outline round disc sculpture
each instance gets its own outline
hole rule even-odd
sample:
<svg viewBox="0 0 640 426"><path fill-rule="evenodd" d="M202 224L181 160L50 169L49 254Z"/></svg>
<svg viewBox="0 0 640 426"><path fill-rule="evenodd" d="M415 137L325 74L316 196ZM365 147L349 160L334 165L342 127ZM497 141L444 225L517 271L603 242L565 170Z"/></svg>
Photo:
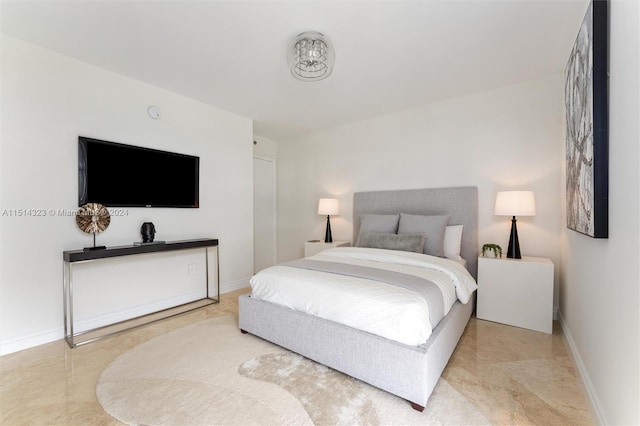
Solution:
<svg viewBox="0 0 640 426"><path fill-rule="evenodd" d="M93 234L94 243L93 247L88 247L83 250L92 250L105 249L105 246L96 246L95 234L105 231L108 227L110 223L110 214L107 208L100 204L96 203L89 203L80 207L76 215L76 223L79 229L86 233Z"/></svg>

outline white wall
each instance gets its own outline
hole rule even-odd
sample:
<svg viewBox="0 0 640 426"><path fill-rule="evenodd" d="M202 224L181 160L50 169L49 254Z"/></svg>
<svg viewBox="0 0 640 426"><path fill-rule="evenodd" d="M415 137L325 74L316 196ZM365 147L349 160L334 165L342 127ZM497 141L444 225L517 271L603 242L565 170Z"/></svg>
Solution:
<svg viewBox="0 0 640 426"><path fill-rule="evenodd" d="M0 211L15 209L77 210L77 139L79 135L200 156L200 209L127 209L127 216L114 216L107 231L98 235L98 243L109 246L130 244L140 240L140 225L151 220L157 228L156 240L174 240L207 237L220 239L220 273L222 292L245 286L252 273L252 122L247 119L6 36L1 36L1 91L1 199ZM62 288L62 251L81 248L92 244L91 236L78 231L73 218L48 214L44 217L19 217L3 214L0 218L0 350L5 353L63 337ZM119 293L119 303L135 292L142 292L159 303L193 290L187 283L187 263L196 262L200 272L204 267L204 251L195 258L177 256L174 261L161 262L150 257L124 260L111 273L114 281L130 283L131 294L125 289ZM160 276L184 277L176 289L169 291ZM158 121L148 118L146 110L150 104L158 105L163 115ZM135 272L127 272L126 263L150 262ZM135 299L134 305L145 301ZM77 289L84 283L76 282Z"/></svg>
<svg viewBox="0 0 640 426"><path fill-rule="evenodd" d="M559 171L561 134L561 101L563 96L560 74L548 78L450 100L278 142L278 162L279 258L283 260L302 257L304 240L323 238L325 219L316 214L318 197L335 197L340 199L341 215L331 219L334 240L352 240L352 198L355 191L475 185L479 188L479 243L496 242L506 250L510 229L510 218L493 216L496 191L508 189L530 189L536 192L537 216L517 220L522 255L550 257L557 266L559 259L558 243L560 204Z"/></svg>
<svg viewBox="0 0 640 426"><path fill-rule="evenodd" d="M267 158L272 159L277 159L278 153L278 149L277 142L271 139L258 135L254 135L254 141L253 152L254 156Z"/></svg>
<svg viewBox="0 0 640 426"><path fill-rule="evenodd" d="M639 37L640 8L637 0L613 0L610 7L610 47L609 218L609 239L594 239L566 229L564 215L561 230L561 246L560 317L599 421L604 424L640 425L640 275L639 271L640 255L639 210L640 178L638 170L640 162L639 98L640 52Z"/></svg>

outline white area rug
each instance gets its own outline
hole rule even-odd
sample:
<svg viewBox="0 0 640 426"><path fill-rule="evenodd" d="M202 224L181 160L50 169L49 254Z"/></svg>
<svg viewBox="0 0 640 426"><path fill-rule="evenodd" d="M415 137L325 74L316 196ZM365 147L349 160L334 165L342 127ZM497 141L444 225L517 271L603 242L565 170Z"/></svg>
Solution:
<svg viewBox="0 0 640 426"><path fill-rule="evenodd" d="M489 424L486 418L467 400L441 378L424 412L416 412L406 401L251 335L240 333L235 315L199 322L154 338L123 354L103 371L96 389L98 400L108 414L126 424L169 425L265 424L270 425L388 424L435 425Z"/></svg>

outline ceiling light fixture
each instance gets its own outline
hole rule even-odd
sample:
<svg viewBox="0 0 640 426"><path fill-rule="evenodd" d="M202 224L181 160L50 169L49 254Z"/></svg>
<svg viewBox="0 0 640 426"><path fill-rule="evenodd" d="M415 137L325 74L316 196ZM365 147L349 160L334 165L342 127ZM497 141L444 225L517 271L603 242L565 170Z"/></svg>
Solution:
<svg viewBox="0 0 640 426"><path fill-rule="evenodd" d="M288 55L288 62L291 74L297 79L303 81L317 81L325 79L332 73L335 60L335 55L333 47L327 38L320 32L309 31L300 34L294 39L290 45Z"/></svg>

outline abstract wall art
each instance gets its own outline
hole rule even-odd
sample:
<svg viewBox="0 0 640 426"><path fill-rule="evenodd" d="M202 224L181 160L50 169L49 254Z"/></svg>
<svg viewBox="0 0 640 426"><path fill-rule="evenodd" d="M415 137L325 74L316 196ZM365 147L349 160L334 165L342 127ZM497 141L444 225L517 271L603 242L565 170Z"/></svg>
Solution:
<svg viewBox="0 0 640 426"><path fill-rule="evenodd" d="M608 238L608 51L608 0L591 0L568 61L565 71L566 157L566 211L568 228L595 238Z"/></svg>

